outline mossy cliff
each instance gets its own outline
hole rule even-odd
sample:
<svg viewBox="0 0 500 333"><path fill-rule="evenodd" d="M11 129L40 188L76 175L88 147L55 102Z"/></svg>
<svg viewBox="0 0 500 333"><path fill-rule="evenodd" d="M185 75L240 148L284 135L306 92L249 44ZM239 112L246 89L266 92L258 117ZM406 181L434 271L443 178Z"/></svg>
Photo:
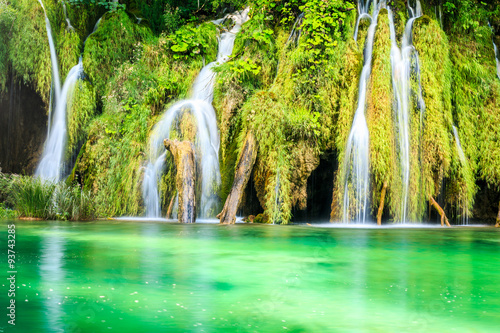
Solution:
<svg viewBox="0 0 500 333"><path fill-rule="evenodd" d="M377 204L380 200L384 187L388 189L386 193L385 204L393 217L400 212L401 202L401 193L397 193L401 186L401 178L396 155L397 142L392 110L393 96L393 90L391 76L391 45L388 12L383 8L379 13L377 29L374 41L374 48L372 64L372 72L368 89L367 112L367 123L370 134L370 171L372 187L370 201L373 202L372 210L378 209ZM373 216L378 213L374 211Z"/></svg>
<svg viewBox="0 0 500 333"><path fill-rule="evenodd" d="M81 55L85 74L77 84L68 106L68 134L65 162L69 181L78 183L93 193L99 216L143 215L142 182L149 152L148 138L153 127L173 103L189 96L190 88L202 67L217 58L217 36L231 25L229 19L219 27L210 21L250 5L250 18L237 36L232 55L228 62L215 67L216 76L213 105L216 111L221 144L219 158L222 183L217 194L221 208L232 187L235 169L248 133L255 135L257 158L243 196L240 213L246 215L264 213L262 221L285 223L295 220L293 214L311 211L311 197L316 197L311 175L316 172L327 173L332 182L321 187L331 199L331 220L338 221L341 216L344 185L343 165L346 145L357 105L359 81L369 20L361 20L357 41L353 39L357 13L355 1L212 0L199 10L196 1L151 0L148 4L137 0L120 0L118 6L110 1L67 0L65 4L72 28L67 24L62 1L43 0L52 29L62 82ZM500 7L473 1L446 0L443 17L437 17L439 2L422 0L423 16L414 21L413 44L419 56L420 72L412 71L411 88L416 93L420 79L425 110L418 107L417 94L412 94L410 108L410 176L407 221L421 221L437 213L429 210L429 197L434 198L453 221L461 222L466 216L492 220L497 213L500 189L500 82L497 76L492 42L500 35ZM51 103L52 70L44 12L37 0L0 1L0 105L12 105L12 93L25 96L38 120L24 151L2 137L2 154L10 158L0 160L4 170L31 173L41 151L46 131L46 119ZM368 83L365 114L369 131L370 181L369 212L373 220L396 221L401 220L402 184L391 65L391 44L388 11L381 8L375 33L371 75ZM168 160L159 185L164 215L176 195L175 166ZM171 139L195 141L196 121L186 113L176 124ZM388 1L394 16L396 39L400 42L408 17L405 1ZM28 111L14 119L3 106L0 115L15 131L32 131L22 123ZM461 158L453 129L454 125L466 159ZM320 165L329 160L330 169ZM325 220L329 216L311 216ZM90 35L100 18L96 31Z"/></svg>

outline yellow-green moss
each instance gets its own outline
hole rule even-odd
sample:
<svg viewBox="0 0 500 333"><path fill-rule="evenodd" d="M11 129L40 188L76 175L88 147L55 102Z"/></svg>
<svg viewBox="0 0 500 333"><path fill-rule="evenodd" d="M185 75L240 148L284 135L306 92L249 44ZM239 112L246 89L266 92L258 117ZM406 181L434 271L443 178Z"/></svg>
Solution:
<svg viewBox="0 0 500 333"><path fill-rule="evenodd" d="M436 197L440 193L443 179L449 176L452 153L452 130L451 77L452 64L450 60L448 39L435 20L424 16L416 21L413 32L413 38L415 47L419 53L421 72L421 80L425 110L422 126L419 110L415 109L412 114L412 144L416 138L420 138L420 145L412 145L412 174L410 192L414 198L410 203L410 213L413 218L422 219L425 207L424 203L428 196ZM414 175L421 167L422 171L421 176L422 182L418 184L420 177Z"/></svg>
<svg viewBox="0 0 500 333"><path fill-rule="evenodd" d="M370 174L372 179L370 189L372 196L371 201L372 212L378 208L380 200L380 193L385 181L388 185L386 202L391 208L391 213L397 220L400 216L401 199L402 195L401 189L402 185L400 171L397 167L395 148L397 144L395 137L395 132L392 105L393 99L391 58L390 60L391 44L387 11L383 10L379 14L377 28L374 40L374 47L372 63L372 72L367 91L367 123L370 134Z"/></svg>

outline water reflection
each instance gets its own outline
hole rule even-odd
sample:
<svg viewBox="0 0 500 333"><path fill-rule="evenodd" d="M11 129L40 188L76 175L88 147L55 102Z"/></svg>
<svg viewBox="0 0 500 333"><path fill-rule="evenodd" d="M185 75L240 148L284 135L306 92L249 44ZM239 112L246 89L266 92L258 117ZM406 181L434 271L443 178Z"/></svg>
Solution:
<svg viewBox="0 0 500 333"><path fill-rule="evenodd" d="M62 282L65 277L65 272L63 268L64 262L63 258L66 241L59 232L58 228L54 228L52 232L45 234L42 239L40 266L40 271L39 275L41 279L40 286L41 288L40 293L43 298L44 306L47 313L47 331L56 332L64 332L63 319L63 313L62 306L64 299L61 292Z"/></svg>
<svg viewBox="0 0 500 333"><path fill-rule="evenodd" d="M113 222L101 223L36 223L20 225L17 230L25 257L23 268L26 281L35 287L40 296L28 295L29 302L19 306L20 320L40 319L36 332L187 332L251 331L272 332L285 330L315 332L340 331L371 331L374 327L384 332L473 331L488 332L497 320L500 309L500 294L494 282L500 280L500 269L494 264L500 254L500 234L492 228L410 229L332 229L297 226L243 225L224 226L205 224L184 225L147 222Z"/></svg>

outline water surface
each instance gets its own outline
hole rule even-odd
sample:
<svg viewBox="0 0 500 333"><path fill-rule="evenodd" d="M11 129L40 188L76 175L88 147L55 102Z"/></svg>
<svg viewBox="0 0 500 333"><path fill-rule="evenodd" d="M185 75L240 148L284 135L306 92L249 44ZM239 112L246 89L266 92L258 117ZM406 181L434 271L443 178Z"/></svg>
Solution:
<svg viewBox="0 0 500 333"><path fill-rule="evenodd" d="M6 332L332 332L497 332L500 322L500 266L498 260L500 253L500 230L489 228L378 229L374 228L314 228L309 226L241 225L224 226L209 224L180 225L171 223L114 221L85 223L18 221L16 229L18 264L16 330L8 327ZM6 223L2 221L1 246L6 248ZM0 298L3 309L8 301L6 292L1 291ZM6 255L2 255L0 266L6 267ZM3 317L0 328L7 326L7 320Z"/></svg>

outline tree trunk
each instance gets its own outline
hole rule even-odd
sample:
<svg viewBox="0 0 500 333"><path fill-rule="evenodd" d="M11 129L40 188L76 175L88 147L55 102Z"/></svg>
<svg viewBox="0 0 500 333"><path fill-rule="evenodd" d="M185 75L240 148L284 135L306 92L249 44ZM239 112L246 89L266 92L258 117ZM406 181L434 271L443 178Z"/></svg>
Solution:
<svg viewBox="0 0 500 333"><path fill-rule="evenodd" d="M437 210L441 217L441 224L443 227L445 223L449 228L451 226L446 216L444 211L439 205L432 197L433 196L429 196L429 201L433 207Z"/></svg>
<svg viewBox="0 0 500 333"><path fill-rule="evenodd" d="M385 200L386 193L387 187L387 181L384 181L383 186L381 191L381 195L380 204L378 209L377 218L377 224L380 225L381 225L381 220L383 212Z"/></svg>
<svg viewBox="0 0 500 333"><path fill-rule="evenodd" d="M496 221L495 227L500 227L500 201L499 203L499 209Z"/></svg>
<svg viewBox="0 0 500 333"><path fill-rule="evenodd" d="M239 159L238 163L236 167L233 185L224 205L222 212L217 216L222 224L234 224L236 219L236 214L242 199L244 191L250 178L252 170L256 160L257 152L257 147L255 138L252 132L249 132L246 137Z"/></svg>
<svg viewBox="0 0 500 333"><path fill-rule="evenodd" d="M176 185L178 193L178 219L180 223L194 223L196 219L196 208L195 185L196 178L195 173L195 166L194 149L192 143L187 141L181 141L165 139L164 142L165 148L171 152L173 156L177 171L176 176Z"/></svg>

